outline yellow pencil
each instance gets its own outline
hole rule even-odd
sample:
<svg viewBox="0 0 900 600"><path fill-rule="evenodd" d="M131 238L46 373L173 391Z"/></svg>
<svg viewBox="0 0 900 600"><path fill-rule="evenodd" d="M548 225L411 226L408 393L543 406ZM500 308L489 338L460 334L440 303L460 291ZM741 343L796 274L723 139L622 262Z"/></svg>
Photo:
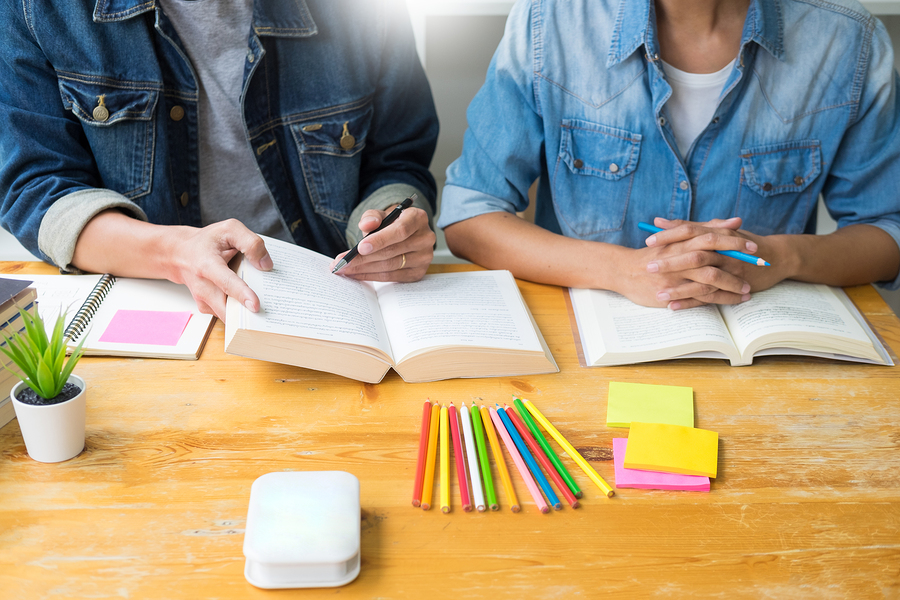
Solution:
<svg viewBox="0 0 900 600"><path fill-rule="evenodd" d="M482 419L490 444L496 465L511 505L512 512L520 512L520 506L504 459L499 441L491 419L490 412L487 407L481 406L480 411Z"/></svg>
<svg viewBox="0 0 900 600"><path fill-rule="evenodd" d="M449 418L448 408L442 404L440 411L440 461L441 509L443 513L449 513L451 509L450 502L449 467L450 441Z"/></svg>
<svg viewBox="0 0 900 600"><path fill-rule="evenodd" d="M522 399L525 407L541 425L557 442L588 476L608 497L614 496L615 492L609 485L559 432L540 412L529 400Z"/></svg>
<svg viewBox="0 0 900 600"><path fill-rule="evenodd" d="M434 404L431 410L431 414L427 453L421 507L425 510L429 510L431 505L433 489L435 462L439 424L439 418L440 408L438 404Z"/></svg>

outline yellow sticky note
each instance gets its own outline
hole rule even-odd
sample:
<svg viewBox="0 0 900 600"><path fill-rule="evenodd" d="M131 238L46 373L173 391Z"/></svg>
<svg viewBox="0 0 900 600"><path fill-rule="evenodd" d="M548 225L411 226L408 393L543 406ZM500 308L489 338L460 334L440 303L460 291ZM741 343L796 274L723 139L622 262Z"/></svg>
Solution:
<svg viewBox="0 0 900 600"><path fill-rule="evenodd" d="M632 422L661 423L693 427L694 423L693 404L693 392L691 387L610 382L608 395L607 418L607 427L629 427Z"/></svg>
<svg viewBox="0 0 900 600"><path fill-rule="evenodd" d="M716 478L717 469L718 433L706 430L668 424L631 422L624 463L625 468L704 476Z"/></svg>

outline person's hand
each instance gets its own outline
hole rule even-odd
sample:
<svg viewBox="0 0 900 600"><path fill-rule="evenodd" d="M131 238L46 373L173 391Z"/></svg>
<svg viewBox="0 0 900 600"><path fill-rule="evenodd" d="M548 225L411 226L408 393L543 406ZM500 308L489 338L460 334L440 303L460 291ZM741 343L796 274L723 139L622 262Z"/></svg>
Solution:
<svg viewBox="0 0 900 600"><path fill-rule="evenodd" d="M169 248L170 280L187 285L202 313L215 315L224 322L226 297L233 297L253 312L257 312L260 306L258 296L228 267L228 263L237 253L242 252L251 265L260 270L269 270L274 266L262 239L237 220L231 219L200 228L182 227L168 227L164 230L170 232L173 238Z"/></svg>
<svg viewBox="0 0 900 600"><path fill-rule="evenodd" d="M654 224L665 230L648 237L646 248L635 251L631 264L625 272L631 275L625 279L623 293L637 303L649 306L666 306L674 310L689 308L709 303L722 304L735 304L749 299L751 290L763 288L754 286L753 278L762 287L763 283L758 277L773 273L764 273L769 267L757 267L718 253L719 250L732 250L753 254L759 251L759 237L740 230L741 218L736 218L699 223L684 221L671 221L657 218Z"/></svg>
<svg viewBox="0 0 900 600"><path fill-rule="evenodd" d="M436 236L429 226L427 213L419 208L412 207L404 210L396 220L383 230L366 236L358 245L359 254L337 273L341 275L358 280L410 282L420 280L424 275L433 258L433 250ZM385 211L369 210L363 213L359 225L360 229L365 235L377 228L393 207ZM342 252L332 263L331 268L346 254Z"/></svg>

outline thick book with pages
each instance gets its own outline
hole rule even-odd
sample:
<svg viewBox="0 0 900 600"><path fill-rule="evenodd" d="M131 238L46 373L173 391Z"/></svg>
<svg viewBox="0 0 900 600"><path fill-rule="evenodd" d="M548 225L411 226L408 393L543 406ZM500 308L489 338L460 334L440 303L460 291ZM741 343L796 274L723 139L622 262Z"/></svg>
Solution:
<svg viewBox="0 0 900 600"><path fill-rule="evenodd" d="M453 378L507 376L557 372L558 368L511 274L507 271L481 271L435 274L413 283L374 283L357 281L330 273L330 258L295 245L265 238L267 248L275 266L271 272L260 272L241 259L235 266L237 273L260 297L261 309L255 314L231 297L226 306L225 349L228 353L328 372L369 383L378 383L392 367L406 382L422 382Z"/></svg>
<svg viewBox="0 0 900 600"><path fill-rule="evenodd" d="M116 277L107 275L27 275L10 277L32 280L37 292L38 309L47 327L51 328L61 311L66 315L66 334L70 351L82 341L85 355L159 358L197 360L215 322L214 316L200 313L188 288L170 281Z"/></svg>
<svg viewBox="0 0 900 600"><path fill-rule="evenodd" d="M754 293L749 301L736 305L708 305L680 311L639 306L614 292L600 290L570 289L569 293L585 366L611 366L680 358L720 358L729 360L732 366L750 365L756 356L779 355L800 355L885 365L894 365L890 353L843 290L823 285L785 280L768 290Z"/></svg>

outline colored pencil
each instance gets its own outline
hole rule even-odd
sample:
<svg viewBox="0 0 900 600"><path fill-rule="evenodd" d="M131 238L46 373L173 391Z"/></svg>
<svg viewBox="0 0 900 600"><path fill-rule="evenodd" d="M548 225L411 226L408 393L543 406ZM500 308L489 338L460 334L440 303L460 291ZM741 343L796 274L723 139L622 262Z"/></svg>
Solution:
<svg viewBox="0 0 900 600"><path fill-rule="evenodd" d="M717 253L758 266L771 266L770 263L759 257L738 251L732 250L718 250ZM637 225L641 230L652 233L658 233L663 231L663 229L647 223L641 222Z"/></svg>
<svg viewBox="0 0 900 600"><path fill-rule="evenodd" d="M590 465L544 416L541 413L530 401L524 400L523 404L526 408L538 422L560 445L598 487L609 497L613 497L616 493L609 485Z"/></svg>
<svg viewBox="0 0 900 600"><path fill-rule="evenodd" d="M472 424L481 471L485 491L486 501L491 510L495 511L499 509L493 484L493 480L490 468L490 464L485 443L485 432L481 417L481 411L477 406L473 404L471 411Z"/></svg>
<svg viewBox="0 0 900 600"><path fill-rule="evenodd" d="M486 508L479 467L469 409L463 401L460 411L460 416L462 428L462 437L465 444L465 448L468 464L468 470L472 486L472 500L476 510L479 512L484 512Z"/></svg>
<svg viewBox="0 0 900 600"><path fill-rule="evenodd" d="M525 443L542 468L545 470L572 508L579 508L579 502L571 492L542 449L534 439L527 427L520 417L513 410L506 406L505 411Z"/></svg>
<svg viewBox="0 0 900 600"><path fill-rule="evenodd" d="M497 405L497 411L509 434L516 446L518 450L547 499L548 503L556 510L562 510L562 505L551 486L513 424L510 419L505 410Z"/></svg>
<svg viewBox="0 0 900 600"><path fill-rule="evenodd" d="M495 427L492 421L491 413L488 407L482 406L480 409L481 416L494 458L497 469L500 474L501 480L511 507L511 512L518 512L521 510L502 451Z"/></svg>
<svg viewBox="0 0 900 600"><path fill-rule="evenodd" d="M420 439L416 470L412 503L413 507L419 507L421 503L423 487L424 474L428 442L428 435L430 428L431 404L429 399L424 404L421 425Z"/></svg>
<svg viewBox="0 0 900 600"><path fill-rule="evenodd" d="M438 447L438 437L440 417L440 406L435 403L432 407L431 412L427 456L424 478L422 500L421 507L425 510L429 510L431 506L434 478L436 452Z"/></svg>
<svg viewBox="0 0 900 600"><path fill-rule="evenodd" d="M489 408L491 419L496 429L503 441L518 470L539 510L543 513L548 513L550 509L528 469L509 434L499 414L494 408Z"/></svg>
<svg viewBox="0 0 900 600"><path fill-rule="evenodd" d="M472 506L468 486L468 479L467 475L463 448L460 434L458 413L453 403L451 401L449 411L449 415L450 427L458 481L459 485L462 506L465 512L471 512Z"/></svg>
<svg viewBox="0 0 900 600"><path fill-rule="evenodd" d="M514 396L514 403L521 419L528 428L534 438L540 445L547 457L553 464L559 474L565 482L575 498L581 498L583 494L579 487L559 458L547 441L545 437L540 431L530 414L525 408L520 398Z"/></svg>
<svg viewBox="0 0 900 600"><path fill-rule="evenodd" d="M441 509L444 514L449 513L451 509L450 500L449 475L449 470L450 436L448 410L446 406L442 405L440 412L440 461Z"/></svg>

